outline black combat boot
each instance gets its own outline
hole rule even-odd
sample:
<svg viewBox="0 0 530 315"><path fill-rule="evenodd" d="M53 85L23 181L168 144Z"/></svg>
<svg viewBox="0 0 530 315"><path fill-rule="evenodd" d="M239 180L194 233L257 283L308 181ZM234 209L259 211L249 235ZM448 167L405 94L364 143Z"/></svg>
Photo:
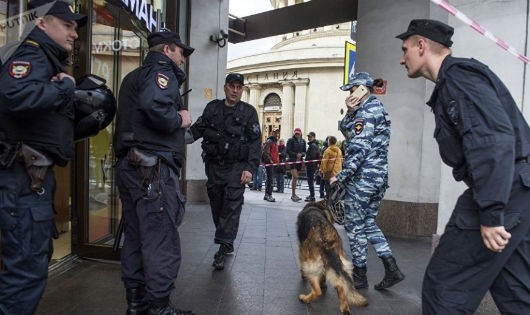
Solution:
<svg viewBox="0 0 530 315"><path fill-rule="evenodd" d="M213 267L217 270L223 270L226 256L224 252L220 250L214 255L214 260L212 264Z"/></svg>
<svg viewBox="0 0 530 315"><path fill-rule="evenodd" d="M360 267L354 266L352 275L353 275L354 284L356 289L361 289L368 288L368 283L366 274L367 270L366 266L362 267Z"/></svg>
<svg viewBox="0 0 530 315"><path fill-rule="evenodd" d="M144 287L139 287L137 288L132 288L126 289L126 298L128 307L126 315L147 315L147 310L148 306L144 299L146 291Z"/></svg>
<svg viewBox="0 0 530 315"><path fill-rule="evenodd" d="M405 275L401 273L397 265L396 261L394 257L390 256L390 257L381 258L383 262L385 270L385 275L382 281L374 286L375 289L380 290L388 288L398 283L404 279Z"/></svg>
<svg viewBox="0 0 530 315"><path fill-rule="evenodd" d="M147 315L195 315L195 313L191 311L188 311L177 309L173 306L169 300L169 297L161 299L155 299L150 303Z"/></svg>

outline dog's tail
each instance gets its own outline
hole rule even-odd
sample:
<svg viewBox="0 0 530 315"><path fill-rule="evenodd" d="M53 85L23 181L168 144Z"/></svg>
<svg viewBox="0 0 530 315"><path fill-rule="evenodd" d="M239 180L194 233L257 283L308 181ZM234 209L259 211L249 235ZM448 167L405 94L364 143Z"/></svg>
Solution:
<svg viewBox="0 0 530 315"><path fill-rule="evenodd" d="M358 292L355 288L353 279L351 274L352 266L351 262L346 259L345 257L341 257L337 252L331 249L325 249L324 254L326 261L331 268L326 276L332 283L337 284L341 284L345 289L345 294L349 303L355 306L367 306L368 302L366 298Z"/></svg>

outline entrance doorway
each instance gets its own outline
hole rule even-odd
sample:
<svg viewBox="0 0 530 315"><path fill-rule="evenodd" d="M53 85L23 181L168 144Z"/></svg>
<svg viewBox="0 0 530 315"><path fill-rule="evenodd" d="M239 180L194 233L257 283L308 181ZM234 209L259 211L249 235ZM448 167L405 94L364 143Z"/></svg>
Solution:
<svg viewBox="0 0 530 315"><path fill-rule="evenodd" d="M264 142L272 133L276 129L281 129L281 108L282 106L281 99L277 93L271 93L265 97L264 104L263 122L262 135L262 142Z"/></svg>
<svg viewBox="0 0 530 315"><path fill-rule="evenodd" d="M85 141L79 147L77 160L81 161L75 171L85 175L77 176L76 190L77 210L73 217L77 217L75 229L77 233L72 247L74 254L87 257L118 260L119 252L113 250L121 215L121 207L118 196L113 166L116 162L112 149L112 137L115 123L111 124L94 136ZM133 22L135 20L130 13L124 10L120 3L110 0L93 1L92 9L93 15L91 29L90 65L89 72L106 80L106 84L113 92L117 99L120 85L125 75L141 65L143 59L148 50L146 31Z"/></svg>

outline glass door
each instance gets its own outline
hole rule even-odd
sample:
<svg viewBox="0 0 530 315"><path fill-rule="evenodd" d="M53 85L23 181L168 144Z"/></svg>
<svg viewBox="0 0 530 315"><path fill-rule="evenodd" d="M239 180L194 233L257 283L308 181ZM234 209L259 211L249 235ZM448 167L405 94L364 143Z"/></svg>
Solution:
<svg viewBox="0 0 530 315"><path fill-rule="evenodd" d="M89 159L84 164L84 173L88 175L88 180L83 179L84 191L78 198L84 205L84 210L80 216L77 232L78 244L75 248L74 253L95 258L112 259L119 259L118 252L113 250L116 240L121 212L113 167L115 160L112 149L112 137L114 129L114 122L95 136L88 139L85 149ZM145 30L132 23L133 17L120 6L113 1L95 0L92 6L91 44L90 65L89 72L105 79L117 99L122 78L140 65L148 49Z"/></svg>

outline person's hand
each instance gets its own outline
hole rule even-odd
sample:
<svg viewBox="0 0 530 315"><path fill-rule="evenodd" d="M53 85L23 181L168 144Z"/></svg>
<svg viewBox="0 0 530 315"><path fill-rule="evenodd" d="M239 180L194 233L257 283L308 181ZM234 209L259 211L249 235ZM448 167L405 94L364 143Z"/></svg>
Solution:
<svg viewBox="0 0 530 315"><path fill-rule="evenodd" d="M181 128L186 128L190 127L192 122L191 117L188 111L186 110L181 110L177 112L181 117L182 121L181 124Z"/></svg>
<svg viewBox="0 0 530 315"><path fill-rule="evenodd" d="M336 182L337 180L338 179L334 176L330 178L329 181L330 185Z"/></svg>
<svg viewBox="0 0 530 315"><path fill-rule="evenodd" d="M75 86L76 82L75 78L63 72L61 72L51 78L50 81L54 82L64 80L62 79L67 78L71 80L74 84Z"/></svg>
<svg viewBox="0 0 530 315"><path fill-rule="evenodd" d="M490 250L496 252L501 252L505 248L508 243L510 238L511 238L511 234L505 230L504 226L500 226L490 227L481 225L481 233L483 241L486 247Z"/></svg>
<svg viewBox="0 0 530 315"><path fill-rule="evenodd" d="M242 172L241 179L241 184L244 185L249 184L252 179L252 175L248 170L247 172L246 170Z"/></svg>
<svg viewBox="0 0 530 315"><path fill-rule="evenodd" d="M361 101L361 98L354 96L354 94L351 94L346 98L345 103L347 107L347 111L349 112L353 112L358 109L359 105Z"/></svg>

